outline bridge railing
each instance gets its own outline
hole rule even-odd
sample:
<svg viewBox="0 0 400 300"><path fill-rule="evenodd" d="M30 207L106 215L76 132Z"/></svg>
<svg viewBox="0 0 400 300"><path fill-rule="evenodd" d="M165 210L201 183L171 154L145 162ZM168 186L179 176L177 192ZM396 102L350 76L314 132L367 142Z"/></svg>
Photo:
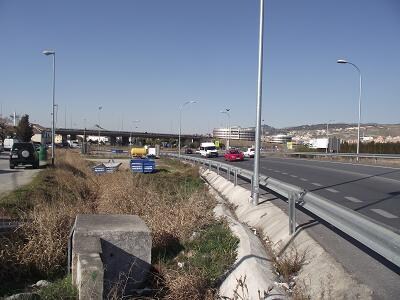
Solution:
<svg viewBox="0 0 400 300"><path fill-rule="evenodd" d="M260 186L281 196L288 199L289 205L289 233L294 234L296 229L295 214L295 208L296 204L330 224L380 255L396 266L400 267L400 235L394 231L357 212L333 202L321 196L297 186L260 174ZM237 176L248 181L252 181L254 172L217 161L186 155L181 155L181 159L199 164L211 170L216 170L217 173L226 172L229 181L232 176L235 186L237 183ZM163 154L169 157L178 158L178 154L169 153Z"/></svg>

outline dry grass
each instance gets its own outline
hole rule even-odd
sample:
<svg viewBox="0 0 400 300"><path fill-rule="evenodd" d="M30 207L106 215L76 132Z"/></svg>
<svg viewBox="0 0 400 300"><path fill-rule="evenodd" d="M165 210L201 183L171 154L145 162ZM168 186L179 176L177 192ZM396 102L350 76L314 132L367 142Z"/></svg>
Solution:
<svg viewBox="0 0 400 300"><path fill-rule="evenodd" d="M92 173L87 162L83 160L75 153L59 151L55 168L49 168L43 171L40 187L34 189L28 194L30 205L18 210L18 218L24 222L12 236L0 238L0 281L5 285L15 282L22 282L26 284L29 280L58 277L65 272L68 234L76 215L82 213L135 214L143 218L152 231L153 247L159 249L165 249L175 245L180 245L194 233L214 222L212 212L214 201L207 191L199 177L197 168L163 162L171 166L168 170L151 175L135 174L125 171L99 176ZM196 267L188 272L164 266L160 266L157 284L165 299L210 299L214 293L209 287L210 283ZM0 289L0 295L8 292Z"/></svg>

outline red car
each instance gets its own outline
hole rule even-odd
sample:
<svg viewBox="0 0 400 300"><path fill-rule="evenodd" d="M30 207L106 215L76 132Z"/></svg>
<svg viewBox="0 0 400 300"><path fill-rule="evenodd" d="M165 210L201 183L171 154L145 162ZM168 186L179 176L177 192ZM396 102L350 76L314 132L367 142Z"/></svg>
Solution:
<svg viewBox="0 0 400 300"><path fill-rule="evenodd" d="M244 156L243 152L240 151L235 149L230 149L232 150L228 150L224 155L225 160L228 161L242 161L244 160Z"/></svg>

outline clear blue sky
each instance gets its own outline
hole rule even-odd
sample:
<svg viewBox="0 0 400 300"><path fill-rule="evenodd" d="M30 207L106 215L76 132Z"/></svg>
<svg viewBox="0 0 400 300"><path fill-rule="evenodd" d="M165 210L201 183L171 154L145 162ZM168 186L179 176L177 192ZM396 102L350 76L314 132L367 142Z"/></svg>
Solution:
<svg viewBox="0 0 400 300"><path fill-rule="evenodd" d="M89 128L98 122L97 106L103 106L100 125L108 129L121 129L123 121L125 131L137 125L141 131L178 132L178 107L187 100L197 100L198 104L185 107L183 121L183 132L204 133L227 123L227 117L218 111L227 107L231 108L231 125L254 126L256 113L258 31L259 0L196 0L56 1L0 0L0 102L3 115L14 112L30 114L31 120L50 126L51 94L51 58L40 54L45 49L56 49L56 101L58 105L58 125L63 127L65 114L67 126L84 126L84 118ZM346 58L359 66L363 74L364 85L362 122L400 123L400 0L338 0L332 1L310 0L266 0L265 13L263 122L276 127L320 123L330 120L337 122L357 122L358 75L350 65L340 65L335 63L338 58ZM132 120L140 119L140 123L132 125Z"/></svg>

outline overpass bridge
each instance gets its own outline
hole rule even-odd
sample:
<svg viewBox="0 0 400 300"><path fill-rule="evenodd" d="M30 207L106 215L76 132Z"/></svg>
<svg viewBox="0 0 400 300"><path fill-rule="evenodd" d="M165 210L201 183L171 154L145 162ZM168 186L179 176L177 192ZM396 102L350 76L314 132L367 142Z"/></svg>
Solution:
<svg viewBox="0 0 400 300"><path fill-rule="evenodd" d="M131 131L120 131L100 129L87 129L65 128L56 128L54 133L61 135L63 140L67 140L67 136L70 136L71 139L76 139L76 135L96 136L107 137L111 140L111 145L115 143L117 138L121 138L123 144L127 144L129 142L129 138L158 139L162 141L170 141L171 139L178 140L179 136L178 134L166 133L143 132ZM196 135L181 134L181 140L183 144L188 141L193 142L200 142L204 140L209 139L209 137L205 135ZM50 127L45 129L51 132Z"/></svg>

